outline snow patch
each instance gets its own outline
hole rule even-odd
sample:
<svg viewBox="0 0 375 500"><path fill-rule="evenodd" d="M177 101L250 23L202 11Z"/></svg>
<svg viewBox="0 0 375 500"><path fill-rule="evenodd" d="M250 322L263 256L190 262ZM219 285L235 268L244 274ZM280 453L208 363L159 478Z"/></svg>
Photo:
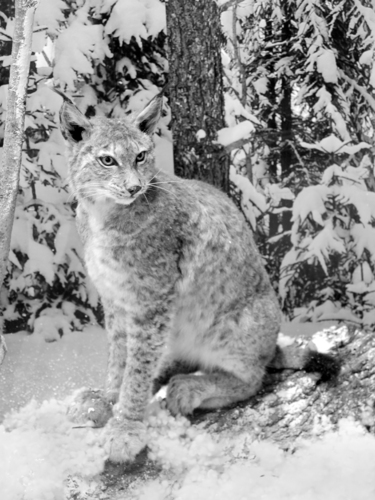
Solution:
<svg viewBox="0 0 375 500"><path fill-rule="evenodd" d="M260 498L264 500L292 500L296 499L317 500L345 500L349 498L364 500L373 500L375 481L373 473L373 462L375 458L375 438L364 432L363 428L349 420L342 420L338 432L330 432L323 439L315 441L300 441L293 454L288 454L271 442L251 442L248 433L231 434L228 439L220 438L220 444L215 444L215 437L202 433L199 440L187 438L171 440L166 438L168 445L168 453L154 458L162 461L164 467L172 471L131 491L134 499L151 500L167 498L171 500L226 500L230 498L242 500L255 500ZM192 456L197 455L197 462L192 462ZM195 441L195 451L190 454L187 450L192 450Z"/></svg>
<svg viewBox="0 0 375 500"><path fill-rule="evenodd" d="M239 123L231 127L222 128L218 132L218 138L217 142L224 146L224 147L241 140L249 138L251 134L254 130L254 125L248 120Z"/></svg>
<svg viewBox="0 0 375 500"><path fill-rule="evenodd" d="M326 83L337 83L338 79L338 74L335 55L333 51L328 49L322 49L320 54L317 58L317 68L318 72L322 74L323 78Z"/></svg>
<svg viewBox="0 0 375 500"><path fill-rule="evenodd" d="M53 400L44 403L40 406L34 401L18 412L8 416L0 427L0 466L1 472L0 497L5 500L59 500L65 498L64 491L64 482L70 474L80 475L84 477L99 474L104 468L105 454L101 436L90 429L74 429L66 416L67 403Z"/></svg>
<svg viewBox="0 0 375 500"><path fill-rule="evenodd" d="M350 341L350 336L348 330L346 326L340 327L333 327L317 332L313 335L311 340L318 352L323 353L329 353L336 349L337 347L345 345Z"/></svg>
<svg viewBox="0 0 375 500"><path fill-rule="evenodd" d="M129 43L133 35L140 45L141 43L141 38L146 39L151 36L157 36L159 32L165 29L166 19L165 8L165 4L157 0L118 0L114 6L105 27L105 33L117 36L121 42Z"/></svg>

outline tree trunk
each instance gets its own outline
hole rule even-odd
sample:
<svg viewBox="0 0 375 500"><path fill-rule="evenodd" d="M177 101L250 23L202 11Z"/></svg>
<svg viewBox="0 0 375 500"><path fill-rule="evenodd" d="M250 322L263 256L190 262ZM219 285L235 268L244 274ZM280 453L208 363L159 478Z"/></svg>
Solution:
<svg viewBox="0 0 375 500"><path fill-rule="evenodd" d="M0 289L3 283L6 273L12 227L17 197L21 164L24 127L25 105L30 59L34 13L39 0L15 0L15 29L13 38L12 57L12 64L10 74L3 153L0 174L1 181L0 188ZM1 347L5 345L0 341L0 352L6 352ZM2 333L2 322L0 328Z"/></svg>
<svg viewBox="0 0 375 500"><path fill-rule="evenodd" d="M282 144L280 154L280 160L282 176L283 181L291 174L294 153L291 144L293 141L293 123L292 100L292 91L290 77L283 76L281 79L282 97L280 104L281 124L281 140ZM284 0L282 6L284 17L284 21L282 29L282 42L289 48L293 35L291 23L291 10L290 3ZM282 206L290 208L290 210L282 213L282 223L283 231L289 231L292 226L292 208L293 202L290 200L282 200Z"/></svg>
<svg viewBox="0 0 375 500"><path fill-rule="evenodd" d="M229 158L223 147L215 143L217 131L225 126L221 53L222 39L219 10L214 0L201 1L169 0L167 6L168 51L169 63L169 93L172 116L172 129L174 145L174 156L175 172L178 176L206 181L229 193ZM202 137L197 136L199 130Z"/></svg>

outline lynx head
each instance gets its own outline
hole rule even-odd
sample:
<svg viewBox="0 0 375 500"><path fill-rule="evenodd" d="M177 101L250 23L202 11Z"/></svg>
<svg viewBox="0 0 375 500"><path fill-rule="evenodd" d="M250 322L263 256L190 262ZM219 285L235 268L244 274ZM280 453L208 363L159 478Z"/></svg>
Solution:
<svg viewBox="0 0 375 500"><path fill-rule="evenodd" d="M69 177L70 187L78 199L93 203L105 199L123 205L130 205L141 195L147 192L156 173L155 168L154 145L152 136L161 114L163 99L161 95L156 95L136 118L130 119L110 119L102 117L87 119L72 102L65 99L60 112L60 124L62 133L69 146Z"/></svg>

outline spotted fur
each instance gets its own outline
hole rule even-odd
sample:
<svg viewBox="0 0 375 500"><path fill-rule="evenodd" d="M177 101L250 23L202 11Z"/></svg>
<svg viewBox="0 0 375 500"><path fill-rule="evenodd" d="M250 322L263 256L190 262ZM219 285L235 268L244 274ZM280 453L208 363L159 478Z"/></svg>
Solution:
<svg viewBox="0 0 375 500"><path fill-rule="evenodd" d="M170 366L179 362L201 370L202 375L191 375L187 371L171 378L167 395L167 404L172 413L188 414L199 408L217 408L248 398L259 390L267 365L274 356L280 319L279 306L250 231L242 215L228 197L213 187L202 182L179 179L156 170L152 134L161 112L161 99L157 96L136 119L109 119L100 117L88 121L70 102L65 102L61 114L61 127L69 146L69 175L71 188L78 200L77 224L84 246L84 257L88 273L99 293L104 307L108 337L109 357L105 397L115 404L112 418L106 425L110 458L118 462L132 459L145 444L144 415L151 394L153 381ZM113 161L106 157L115 159L115 165L102 166Z"/></svg>

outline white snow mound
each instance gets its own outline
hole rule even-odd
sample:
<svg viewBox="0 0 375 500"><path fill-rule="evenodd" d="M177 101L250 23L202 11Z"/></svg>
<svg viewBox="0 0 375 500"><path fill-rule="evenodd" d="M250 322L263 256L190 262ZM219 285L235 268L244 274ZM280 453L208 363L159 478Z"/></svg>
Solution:
<svg viewBox="0 0 375 500"><path fill-rule="evenodd" d="M4 500L61 500L65 499L64 490L64 481L71 474L85 477L99 474L103 469L106 456L101 439L101 433L95 432L89 428L80 429L73 426L66 416L67 401L62 402L53 399L40 405L33 401L18 412L7 416L0 428L0 468L1 472L0 491L0 498Z"/></svg>

